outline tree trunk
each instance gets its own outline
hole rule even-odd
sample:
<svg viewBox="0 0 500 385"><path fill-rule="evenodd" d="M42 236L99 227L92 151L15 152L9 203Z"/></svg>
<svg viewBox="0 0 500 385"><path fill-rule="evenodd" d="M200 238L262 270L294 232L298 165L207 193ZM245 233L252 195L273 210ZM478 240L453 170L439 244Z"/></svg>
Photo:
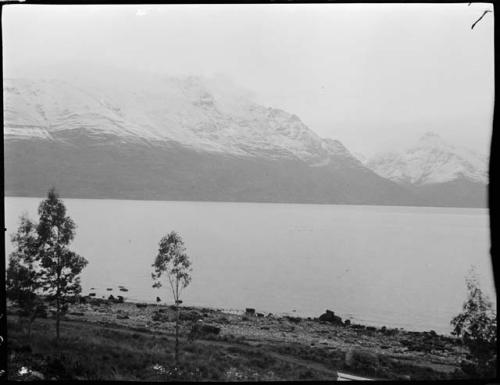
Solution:
<svg viewBox="0 0 500 385"><path fill-rule="evenodd" d="M31 346L31 340L32 324L34 321L36 317L36 309L34 313L33 313L29 316L28 325L28 342Z"/></svg>
<svg viewBox="0 0 500 385"><path fill-rule="evenodd" d="M60 249L56 249L57 266L56 275L56 302L57 306L56 313L56 344L59 345L60 333L60 321L61 305L60 301L61 297L61 274L62 270L61 261ZM59 231L58 229L57 238L57 245L59 245Z"/></svg>
<svg viewBox="0 0 500 385"><path fill-rule="evenodd" d="M179 360L179 319L180 311L178 303L177 302L179 301L176 301L176 333L175 352L175 358L176 366L178 366Z"/></svg>
<svg viewBox="0 0 500 385"><path fill-rule="evenodd" d="M28 342L31 346L31 334L32 324L32 320L30 317L28 324Z"/></svg>
<svg viewBox="0 0 500 385"><path fill-rule="evenodd" d="M60 304L59 297L57 297L57 302L56 300L57 305L56 312L56 339L57 343L59 343L60 331Z"/></svg>

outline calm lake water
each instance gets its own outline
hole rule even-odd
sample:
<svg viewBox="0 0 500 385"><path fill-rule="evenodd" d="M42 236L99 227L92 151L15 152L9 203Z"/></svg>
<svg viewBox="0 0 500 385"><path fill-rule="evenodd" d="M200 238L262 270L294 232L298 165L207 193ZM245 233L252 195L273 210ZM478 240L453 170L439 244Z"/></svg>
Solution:
<svg viewBox="0 0 500 385"><path fill-rule="evenodd" d="M192 283L183 294L184 305L198 305L238 310L253 306L257 311L306 316L319 316L326 308L354 322L405 328L411 330L435 330L442 333L450 333L449 320L459 312L466 295L464 277L471 265L475 265L484 291L495 301L489 249L490 245L488 210L478 209L243 203L185 202L64 199L68 212L78 225L73 249L88 259L89 264L82 274L83 294L94 288L98 296L124 294L126 299L154 302L157 295L165 302L172 303L168 286L158 289L151 288L151 265L156 255L159 239L173 229L181 234L193 263ZM20 214L26 211L33 220L37 218L36 210L42 198L20 198L6 197L5 204L7 236L15 232ZM6 243L7 254L13 250L8 237ZM125 294L118 291L119 284L130 290Z"/></svg>

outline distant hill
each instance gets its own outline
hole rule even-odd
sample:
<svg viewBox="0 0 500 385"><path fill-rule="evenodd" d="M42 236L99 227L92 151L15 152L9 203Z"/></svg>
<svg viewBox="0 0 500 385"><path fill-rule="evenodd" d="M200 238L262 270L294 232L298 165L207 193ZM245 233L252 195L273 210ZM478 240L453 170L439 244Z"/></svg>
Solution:
<svg viewBox="0 0 500 385"><path fill-rule="evenodd" d="M413 145L400 151L387 152L376 155L364 162L365 165L381 176L410 188L415 191L425 204L430 205L446 206L453 205L459 206L486 207L488 176L488 158L471 150L454 146L446 142L438 135L432 132L427 132Z"/></svg>

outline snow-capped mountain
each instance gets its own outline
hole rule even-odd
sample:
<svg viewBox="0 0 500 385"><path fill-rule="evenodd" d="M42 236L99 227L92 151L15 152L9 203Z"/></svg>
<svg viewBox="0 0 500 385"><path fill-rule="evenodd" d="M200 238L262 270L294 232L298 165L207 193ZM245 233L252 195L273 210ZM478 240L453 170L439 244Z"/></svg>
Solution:
<svg viewBox="0 0 500 385"><path fill-rule="evenodd" d="M398 183L397 171L390 171L390 164L380 163L375 172L367 167L338 140L320 137L296 116L280 109L259 105L253 101L251 92L242 89L223 78L182 77L178 78L146 73L115 71L96 72L95 67L84 71L42 79L4 79L4 150L5 194L13 196L44 196L51 186L55 186L64 197L85 198L274 202L405 205L485 206L484 185L469 187L466 194L455 195L456 186L449 185L429 191ZM423 167L419 179L414 172L409 180L434 180L426 165L408 161L408 169ZM415 158L421 156L427 146L415 151ZM442 162L443 155L438 151L434 157Z"/></svg>
<svg viewBox="0 0 500 385"><path fill-rule="evenodd" d="M143 77L140 81L130 82L119 81L95 82L78 85L59 80L28 80L6 79L4 84L5 116L5 136L6 140L33 137L48 140L64 140L71 131L85 130L88 136L115 136L123 141L130 142L140 141L153 145L175 142L183 146L196 150L251 157L298 159L312 165L326 165L338 156L357 162L341 143L324 140L311 130L296 116L279 109L261 106L251 101L246 94L229 83L216 79L205 79L200 77L148 79Z"/></svg>
<svg viewBox="0 0 500 385"><path fill-rule="evenodd" d="M471 150L454 146L446 142L438 135L428 131L420 138L416 144L398 152L389 152L378 154L364 163L379 175L399 183L422 185L450 182L459 179L463 179L477 183L488 183L488 158Z"/></svg>

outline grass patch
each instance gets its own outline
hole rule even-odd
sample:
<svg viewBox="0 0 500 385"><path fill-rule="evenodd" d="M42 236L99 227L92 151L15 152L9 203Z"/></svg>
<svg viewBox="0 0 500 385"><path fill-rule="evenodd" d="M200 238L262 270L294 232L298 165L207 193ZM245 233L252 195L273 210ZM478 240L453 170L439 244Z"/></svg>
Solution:
<svg viewBox="0 0 500 385"><path fill-rule="evenodd" d="M273 350L279 353L285 354L313 362L321 363L329 367L335 368L340 371L352 372L361 376L372 377L381 379L396 380L404 379L408 376L413 380L447 380L459 378L463 378L463 374L458 372L450 374L433 370L432 368L413 365L411 361L399 360L391 358L382 354L358 352L346 364L346 353L338 349L327 349L315 347L311 347L299 344L290 344L286 345L277 345L273 346Z"/></svg>
<svg viewBox="0 0 500 385"><path fill-rule="evenodd" d="M119 380L130 381L169 381L173 380L204 381L208 380L221 381L255 381L313 379L324 379L324 375L282 362L266 354L265 350L225 341L198 341L188 342L182 338L180 366L174 365L174 341L171 337L132 329L105 326L83 322L61 322L61 340L56 345L54 320L37 320L33 325L31 344L15 316L8 319L9 346L9 379L14 380L32 379L29 374L23 374L23 367L40 374L47 380L95 380L114 381Z"/></svg>

